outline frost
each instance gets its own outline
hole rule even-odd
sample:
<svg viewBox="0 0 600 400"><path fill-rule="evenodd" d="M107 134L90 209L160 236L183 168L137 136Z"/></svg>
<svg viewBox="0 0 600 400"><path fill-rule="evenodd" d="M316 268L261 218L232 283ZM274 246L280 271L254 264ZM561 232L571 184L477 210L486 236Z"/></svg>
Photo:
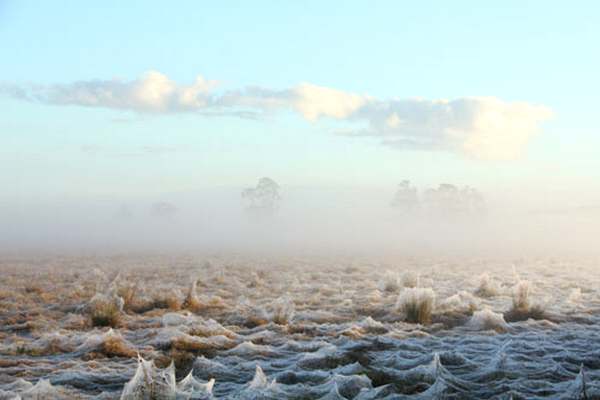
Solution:
<svg viewBox="0 0 600 400"><path fill-rule="evenodd" d="M431 322L431 315L432 315L435 298L435 292L430 288L406 288L399 296L396 303L396 309L403 314L404 317L407 322L425 324Z"/></svg>
<svg viewBox="0 0 600 400"><path fill-rule="evenodd" d="M468 322L467 326L473 329L480 330L494 330L498 332L507 332L509 328L501 313L496 313L488 308L478 311L474 312L474 313Z"/></svg>

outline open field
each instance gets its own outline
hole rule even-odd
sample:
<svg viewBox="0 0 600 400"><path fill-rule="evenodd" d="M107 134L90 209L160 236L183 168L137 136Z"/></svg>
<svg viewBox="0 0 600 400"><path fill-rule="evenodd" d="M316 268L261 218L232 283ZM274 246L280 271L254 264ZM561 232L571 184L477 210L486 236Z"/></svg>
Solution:
<svg viewBox="0 0 600 400"><path fill-rule="evenodd" d="M595 260L571 260L405 259L378 261L325 258L192 257L188 256L55 257L4 259L1 266L0 307L0 399L113 399L221 398L269 399L498 398L599 398L600 354L595 348L599 338L600 286Z"/></svg>

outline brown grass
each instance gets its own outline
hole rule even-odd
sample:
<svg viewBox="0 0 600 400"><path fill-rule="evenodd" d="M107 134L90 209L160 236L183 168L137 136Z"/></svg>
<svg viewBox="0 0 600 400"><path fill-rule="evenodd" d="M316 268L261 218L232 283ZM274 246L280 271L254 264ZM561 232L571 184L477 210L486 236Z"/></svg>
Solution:
<svg viewBox="0 0 600 400"><path fill-rule="evenodd" d="M412 323L429 324L431 321L435 297L435 293L431 289L411 288L407 288L398 298L397 306L398 310L404 314L405 321Z"/></svg>
<svg viewBox="0 0 600 400"><path fill-rule="evenodd" d="M512 322L525 321L529 319L539 320L546 319L546 314L543 308L537 304L533 306L529 306L526 308L513 308L504 314L506 322Z"/></svg>
<svg viewBox="0 0 600 400"><path fill-rule="evenodd" d="M103 342L102 348L102 352L109 357L134 357L138 354L135 350L128 346L126 344L123 340L116 337L112 337L107 339Z"/></svg>
<svg viewBox="0 0 600 400"><path fill-rule="evenodd" d="M117 295L124 299L124 310L131 310L131 308L134 304L137 292L138 292L138 288L137 284L132 284L134 285L129 285L121 287L117 290Z"/></svg>
<svg viewBox="0 0 600 400"><path fill-rule="evenodd" d="M113 328L119 326L121 319L121 315L120 311L118 307L115 303L111 302L102 302L93 306L89 313L92 326L97 327L104 327L108 326Z"/></svg>
<svg viewBox="0 0 600 400"><path fill-rule="evenodd" d="M187 295L182 303L181 308L190 310L191 311L198 311L202 308L202 304L197 297L196 290L197 282L193 281L190 287Z"/></svg>
<svg viewBox="0 0 600 400"><path fill-rule="evenodd" d="M176 293L172 292L161 294L156 295L153 300L154 304L153 303L154 308L165 309L176 311L182 308L183 303Z"/></svg>
<svg viewBox="0 0 600 400"><path fill-rule="evenodd" d="M44 291L42 287L36 284L26 284L23 289L26 294L30 294L41 295Z"/></svg>
<svg viewBox="0 0 600 400"><path fill-rule="evenodd" d="M530 290L530 284L526 281L519 281L513 290L512 308L504 315L507 322L523 321L531 318L536 320L545 319L546 315L542 307L538 305L531 305L529 298Z"/></svg>

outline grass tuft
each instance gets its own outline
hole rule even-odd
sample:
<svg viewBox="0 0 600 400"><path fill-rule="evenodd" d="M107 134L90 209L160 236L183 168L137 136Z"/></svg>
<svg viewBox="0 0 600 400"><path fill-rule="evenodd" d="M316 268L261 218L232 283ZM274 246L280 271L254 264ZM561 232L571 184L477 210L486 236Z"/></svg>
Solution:
<svg viewBox="0 0 600 400"><path fill-rule="evenodd" d="M100 301L102 302L97 302L91 305L89 312L91 322L93 327L116 327L119 325L121 318L121 313L118 305L113 302Z"/></svg>
<svg viewBox="0 0 600 400"><path fill-rule="evenodd" d="M402 292L398 298L396 307L404 316L405 321L412 323L427 324L431 322L432 315L435 298L435 292L430 288L407 288Z"/></svg>
<svg viewBox="0 0 600 400"><path fill-rule="evenodd" d="M539 305L531 305L529 297L530 293L530 285L528 281L520 280L513 289L512 302L512 307L505 315L506 321L510 322L523 321L531 318L536 320L545 319L546 317L544 309Z"/></svg>

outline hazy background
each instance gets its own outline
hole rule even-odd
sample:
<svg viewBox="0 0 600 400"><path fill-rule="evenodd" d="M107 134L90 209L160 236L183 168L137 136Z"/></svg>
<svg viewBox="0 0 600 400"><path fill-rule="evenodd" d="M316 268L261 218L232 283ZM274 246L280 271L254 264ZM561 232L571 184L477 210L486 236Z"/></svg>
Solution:
<svg viewBox="0 0 600 400"><path fill-rule="evenodd" d="M600 2L567 3L511 0L492 5L463 1L444 2L346 1L342 8L338 2L229 1L205 3L186 1L167 6L157 1L49 2L0 0L0 47L7 53L0 63L0 251L105 252L142 251L398 252L402 253L477 252L518 255L527 253L596 252L600 223L600 173L598 109L600 54L596 49L600 35ZM422 190L443 183L476 187L486 198L487 216L476 219L406 216L389 207L396 185L407 178ZM281 184L282 205L274 216L260 220L246 215L240 192L266 175Z"/></svg>
<svg viewBox="0 0 600 400"><path fill-rule="evenodd" d="M504 255L515 257L528 255L593 254L598 253L597 238L600 233L600 207L576 205L539 198L537 202L487 196L487 213L481 217L445 217L407 214L389 205L396 188L340 189L287 188L283 185L281 208L273 215L260 218L247 213L238 188L219 188L191 193L172 193L154 197L136 198L57 199L53 201L29 199L16 204L3 203L0 210L3 223L0 235L0 250L5 253L38 252L47 253L182 252L199 252L314 253L440 255L451 253L470 255ZM156 203L168 202L177 209L163 213L156 211Z"/></svg>

